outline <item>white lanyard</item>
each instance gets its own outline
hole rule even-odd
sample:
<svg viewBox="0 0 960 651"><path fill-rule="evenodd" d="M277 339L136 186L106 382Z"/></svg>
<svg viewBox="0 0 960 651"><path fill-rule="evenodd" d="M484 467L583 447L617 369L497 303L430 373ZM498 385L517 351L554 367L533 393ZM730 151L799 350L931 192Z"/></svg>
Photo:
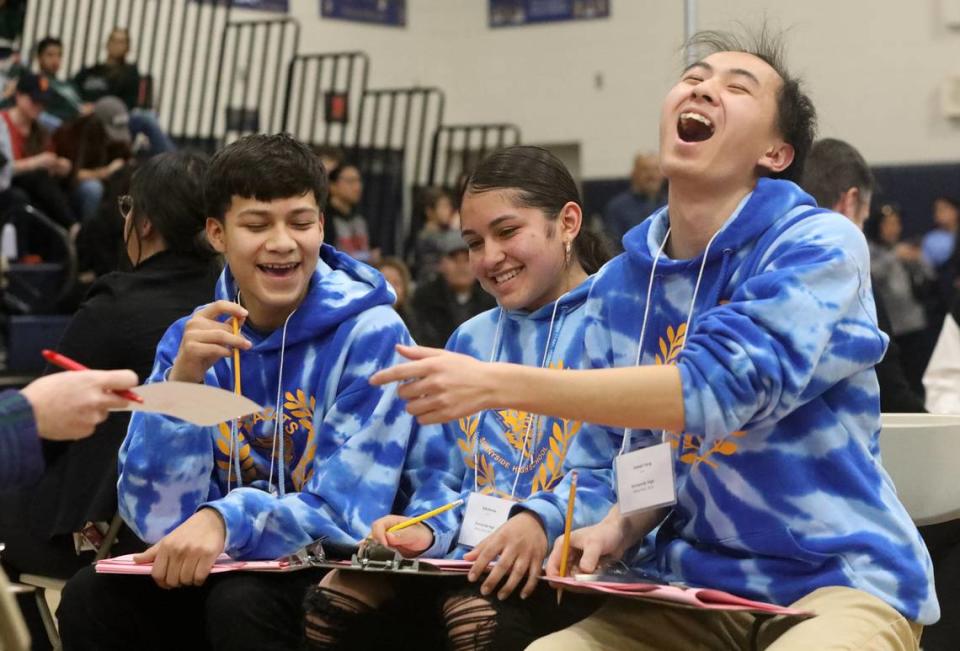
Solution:
<svg viewBox="0 0 960 651"><path fill-rule="evenodd" d="M668 241L672 229L668 227L666 234L654 258L650 274L641 329L634 366L640 365L649 313L656 267L659 259ZM710 246L721 231L717 230L708 242L703 253L703 257L695 285L682 340L680 351L684 349L690 333L690 327L698 294L706 264ZM622 455L628 450L631 439L632 428L625 428L621 447L618 456ZM661 431L661 442L666 441L666 431Z"/></svg>
<svg viewBox="0 0 960 651"><path fill-rule="evenodd" d="M539 415L529 414L526 428L519 452L516 475L511 489L510 500L514 499L519 480L522 473L524 452L527 448L535 422L539 425ZM549 355L557 311L560 303L566 293L554 302L548 333L540 367L542 368L546 365ZM476 438L474 445L474 493L479 492L478 479L480 437L481 433L480 423L486 411L477 416L478 420ZM498 355L504 311L502 307L498 318L495 336L489 362L495 362Z"/></svg>

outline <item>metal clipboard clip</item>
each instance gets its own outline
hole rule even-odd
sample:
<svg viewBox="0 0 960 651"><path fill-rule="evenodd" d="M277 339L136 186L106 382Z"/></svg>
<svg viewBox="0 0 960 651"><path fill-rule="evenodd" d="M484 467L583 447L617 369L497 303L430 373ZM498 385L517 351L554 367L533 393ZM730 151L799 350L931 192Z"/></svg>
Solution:
<svg viewBox="0 0 960 651"><path fill-rule="evenodd" d="M294 553L287 556L282 559L292 568L318 567L325 563L327 559L321 540L317 540L308 544Z"/></svg>
<svg viewBox="0 0 960 651"><path fill-rule="evenodd" d="M419 572L420 566L418 559L406 559L398 552L388 547L372 542L365 541L351 557L351 568L369 571Z"/></svg>

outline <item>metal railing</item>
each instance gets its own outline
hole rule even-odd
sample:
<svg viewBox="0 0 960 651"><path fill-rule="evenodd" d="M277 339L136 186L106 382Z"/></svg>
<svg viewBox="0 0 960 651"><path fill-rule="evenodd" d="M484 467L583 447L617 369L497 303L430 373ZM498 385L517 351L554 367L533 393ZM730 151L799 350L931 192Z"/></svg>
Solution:
<svg viewBox="0 0 960 651"><path fill-rule="evenodd" d="M437 185L453 189L458 178L464 173L472 169L486 154L502 147L517 144L521 141L520 127L505 123L484 124L442 125L434 132L428 178L429 185Z"/></svg>
<svg viewBox="0 0 960 651"><path fill-rule="evenodd" d="M291 17L263 20L228 22L222 34L220 61L216 77L213 104L208 133L227 141L246 134L260 132L271 133L282 131L285 117L286 95L290 88L289 80L290 63L296 55L299 45L300 23Z"/></svg>
<svg viewBox="0 0 960 651"><path fill-rule="evenodd" d="M412 208L412 195L403 189L424 184L427 179L429 147L432 135L443 121L445 95L435 87L369 89L364 93L357 126L357 136L352 148L352 154L364 175L367 188L361 208L368 219L371 232L386 254L402 251L405 234L409 231Z"/></svg>
<svg viewBox="0 0 960 651"><path fill-rule="evenodd" d="M222 56L221 36L229 23L232 0L57 0L30 0L24 28L22 51L26 59L33 61L37 42L49 35L59 37L64 44L60 76L67 80L85 67L106 60L105 43L113 27L124 27L129 31L131 51L126 60L136 64L141 76L148 79L151 87L152 108L156 109L161 126L173 136L210 136L203 132L203 115L217 109L209 81L217 73Z"/></svg>
<svg viewBox="0 0 960 651"><path fill-rule="evenodd" d="M357 142L357 133L368 83L369 59L364 52L338 52L330 53L297 55L290 62L287 77L283 124L283 129L306 143L335 145L345 149ZM342 102L339 113L333 114L332 109L333 99Z"/></svg>

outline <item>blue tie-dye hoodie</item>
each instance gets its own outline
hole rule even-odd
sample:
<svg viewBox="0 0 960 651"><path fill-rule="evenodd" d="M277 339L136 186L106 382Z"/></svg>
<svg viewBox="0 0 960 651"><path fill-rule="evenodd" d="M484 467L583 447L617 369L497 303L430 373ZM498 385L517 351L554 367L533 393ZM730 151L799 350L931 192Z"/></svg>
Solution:
<svg viewBox="0 0 960 651"><path fill-rule="evenodd" d="M822 586L850 586L874 594L914 621L928 625L939 617L930 557L881 463L878 445L879 423L878 385L873 366L884 354L886 337L878 331L870 285L867 244L859 230L842 216L815 207L814 200L791 182L761 179L752 193L745 197L709 246L688 337L685 327L703 257L675 261L662 254L657 261L641 364L677 364L682 382L685 432L665 435L675 452L678 501L657 535L656 568L667 580L714 588L786 605ZM586 352L593 367L628 366L635 364L651 270L670 223L666 207L624 236L625 252L599 271L587 305ZM631 449L659 442L661 432L633 431Z"/></svg>
<svg viewBox="0 0 960 651"><path fill-rule="evenodd" d="M575 421L542 417L510 409L497 409L444 424L444 441L433 445L438 451L442 448L455 450L447 462L458 476L458 491L425 499L421 491L415 492L403 513L416 514L461 497L466 500L475 488L481 493L521 501L513 510L528 509L537 514L545 528L549 545L563 532L571 468L580 469L575 507L575 526L586 526L601 520L616 499L611 488L611 464L619 440L613 440L592 426ZM445 348L485 361L496 361L555 368L582 368L584 306L593 277L559 298L531 312L495 308L466 321L452 335ZM434 531L434 545L423 555L461 557L470 549L456 543L464 510L464 506L429 522Z"/></svg>
<svg viewBox="0 0 960 651"><path fill-rule="evenodd" d="M265 334L245 325L241 333L253 343L252 349L240 352L241 384L244 395L264 406L264 412L240 420L234 464L230 463L231 424L203 428L158 414L134 413L119 458L119 509L125 521L147 543L159 540L203 506L215 508L226 522L226 553L241 559L268 559L288 554L318 537L347 545L364 538L374 520L390 512L400 485L405 456L412 450L418 427L395 394L396 386L374 387L367 381L375 371L402 361L393 350L396 343L410 343L409 334L391 306L394 297L379 273L324 244L306 296L284 327ZM162 382L178 351L186 318L174 323L160 341L150 382ZM206 372L205 384L233 390L232 360L222 359ZM216 299L235 300L238 291L228 267L216 287ZM274 437L279 393L283 420L278 437ZM238 464L243 487L238 487L236 471L227 472ZM425 437L439 428L423 428ZM267 489L272 466L272 491Z"/></svg>

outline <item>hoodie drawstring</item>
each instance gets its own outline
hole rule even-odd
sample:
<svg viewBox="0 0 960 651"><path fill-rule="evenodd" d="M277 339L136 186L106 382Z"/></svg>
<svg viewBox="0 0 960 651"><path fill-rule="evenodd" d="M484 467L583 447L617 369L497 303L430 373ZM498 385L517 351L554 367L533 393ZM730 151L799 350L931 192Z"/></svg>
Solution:
<svg viewBox="0 0 960 651"><path fill-rule="evenodd" d="M529 442L530 435L534 428L534 423L539 421L539 417L529 413L527 426L521 446L519 456L517 472L511 490L510 499L514 500L523 464L523 455ZM543 355L540 367L545 367L550 353L555 321L559 305L563 295L555 301L552 313Z"/></svg>
<svg viewBox="0 0 960 651"><path fill-rule="evenodd" d="M498 317L489 359L489 363L495 362L499 356L502 332L503 319L505 311L501 306ZM474 445L474 493L479 492L478 483L479 453L479 438L480 426L487 412L483 411L477 416L478 420L476 430L476 434L477 438Z"/></svg>
<svg viewBox="0 0 960 651"><path fill-rule="evenodd" d="M284 362L285 342L288 322L296 311L295 309L285 320L282 332L279 363L274 433L273 440L271 444L271 463L268 478L268 492L273 492L273 486L272 481L275 455L279 451L278 478L278 490L280 498L285 495L285 455L283 429L282 383Z"/></svg>
<svg viewBox="0 0 960 651"><path fill-rule="evenodd" d="M641 360L650 306L656 267L659 259L668 241L672 229L668 227L667 232L654 258L651 270L644 310L644 313L634 366L638 366ZM722 230L722 228L712 235L704 250L702 260L695 284L680 349L682 351L688 339L696 303L708 257L710 247ZM624 454L629 448L630 440L632 436L632 428L625 428L619 455ZM720 275L721 280L725 274L728 262L730 249L725 249ZM662 431L661 440L666 441L666 432ZM723 284L718 282L718 287Z"/></svg>

